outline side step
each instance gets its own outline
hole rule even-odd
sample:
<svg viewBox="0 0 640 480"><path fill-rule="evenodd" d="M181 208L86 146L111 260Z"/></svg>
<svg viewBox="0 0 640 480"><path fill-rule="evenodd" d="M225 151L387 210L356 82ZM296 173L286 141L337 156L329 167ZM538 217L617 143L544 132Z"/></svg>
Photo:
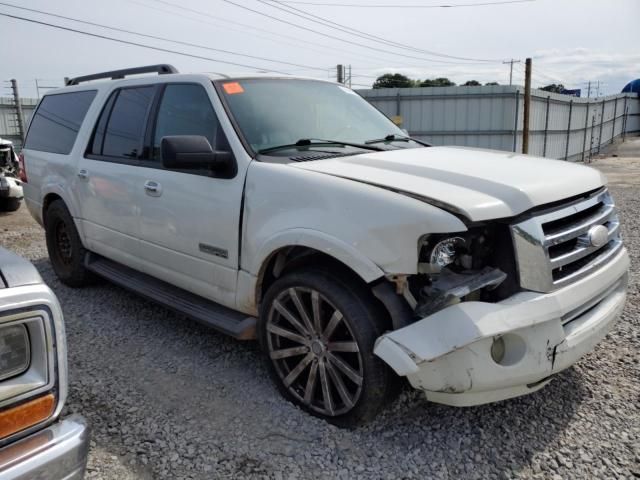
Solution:
<svg viewBox="0 0 640 480"><path fill-rule="evenodd" d="M90 252L85 259L85 264L88 269L97 275L133 292L224 333L240 340L250 340L256 338L256 319L245 315L145 274Z"/></svg>

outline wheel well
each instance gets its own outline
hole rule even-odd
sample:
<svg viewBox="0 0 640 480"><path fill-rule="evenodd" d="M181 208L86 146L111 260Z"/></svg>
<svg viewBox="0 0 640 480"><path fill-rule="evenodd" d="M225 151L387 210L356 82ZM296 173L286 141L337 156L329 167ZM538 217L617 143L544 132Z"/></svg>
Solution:
<svg viewBox="0 0 640 480"><path fill-rule="evenodd" d="M256 294L256 304L259 304L270 286L279 278L288 272L304 268L319 267L329 270L352 282L358 283L364 287L370 292L373 286L379 283L379 279L368 284L355 272L348 266L335 258L322 252L308 247L293 246L282 248L274 252L264 264L259 275ZM372 293L371 300L376 303L388 314L390 310ZM391 325L391 320L389 315L389 325Z"/></svg>
<svg viewBox="0 0 640 480"><path fill-rule="evenodd" d="M48 209L51 204L52 203L57 200L62 200L62 198L58 195L54 193L50 193L45 196L43 200L42 214L43 224L45 221L45 216Z"/></svg>

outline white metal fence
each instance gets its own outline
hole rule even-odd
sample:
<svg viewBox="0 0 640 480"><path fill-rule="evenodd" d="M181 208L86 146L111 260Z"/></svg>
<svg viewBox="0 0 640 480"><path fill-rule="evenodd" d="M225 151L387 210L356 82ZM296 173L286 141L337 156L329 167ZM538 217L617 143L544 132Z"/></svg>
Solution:
<svg viewBox="0 0 640 480"><path fill-rule="evenodd" d="M363 90L358 93L416 137L437 145L452 145L469 146L521 152L522 142L524 88L517 86L482 86L478 87L441 87ZM622 134L640 132L640 99L637 94L623 94L589 99L573 97L532 89L530 121L529 153L558 159L583 160Z"/></svg>

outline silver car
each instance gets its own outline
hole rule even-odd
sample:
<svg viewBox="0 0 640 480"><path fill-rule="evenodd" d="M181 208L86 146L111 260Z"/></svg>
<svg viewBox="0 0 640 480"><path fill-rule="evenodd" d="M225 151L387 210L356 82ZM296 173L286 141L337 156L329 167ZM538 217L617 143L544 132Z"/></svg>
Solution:
<svg viewBox="0 0 640 480"><path fill-rule="evenodd" d="M62 311L55 295L44 283L32 263L0 247L0 478L4 480L13 479L80 479L84 477L89 443L89 430L84 419L78 415L71 415L63 419L59 418L66 399L68 388L65 332Z"/></svg>

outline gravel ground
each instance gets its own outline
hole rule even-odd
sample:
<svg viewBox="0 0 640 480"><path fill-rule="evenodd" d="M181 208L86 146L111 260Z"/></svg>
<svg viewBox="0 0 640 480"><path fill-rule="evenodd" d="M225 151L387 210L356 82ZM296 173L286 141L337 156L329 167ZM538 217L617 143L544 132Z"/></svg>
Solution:
<svg viewBox="0 0 640 480"><path fill-rule="evenodd" d="M0 244L30 258L59 297L65 313L69 351L70 395L65 413L78 412L87 417L93 428L87 479L256 477L268 478L640 478L640 336L638 276L640 244L640 139L635 139L637 157L600 159L593 165L613 174L612 189L622 214L624 239L633 259L627 308L611 334L591 353L536 394L492 405L461 409L429 404L420 394L407 390L372 424L354 431L341 430L303 413L282 399L270 382L255 343L233 341L107 283L75 291L60 284L50 268L41 230L23 208L15 214L0 216Z"/></svg>

